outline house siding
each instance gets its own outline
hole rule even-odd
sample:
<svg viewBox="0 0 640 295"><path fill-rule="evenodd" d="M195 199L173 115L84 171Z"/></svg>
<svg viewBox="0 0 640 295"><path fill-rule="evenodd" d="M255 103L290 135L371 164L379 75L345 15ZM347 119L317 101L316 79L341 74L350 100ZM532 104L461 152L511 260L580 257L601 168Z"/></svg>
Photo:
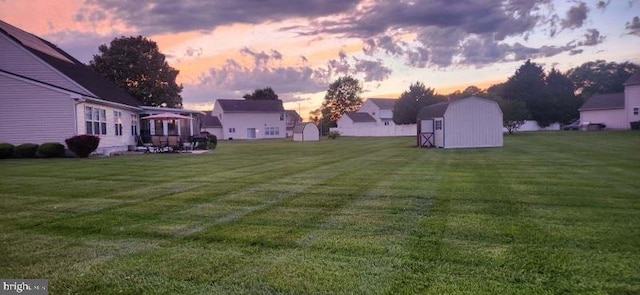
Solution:
<svg viewBox="0 0 640 295"><path fill-rule="evenodd" d="M74 101L69 94L33 84L0 74L0 84L3 88L0 92L0 102L4 107L0 108L0 142L6 142L14 144L31 143L40 144L46 142L55 142L64 143L65 139L75 135L74 116Z"/></svg>
<svg viewBox="0 0 640 295"><path fill-rule="evenodd" d="M221 139L263 139L286 138L286 121L284 118L284 110L282 113L278 112L225 112L217 100L212 111L212 116L217 116L223 126ZM277 127L279 135L267 135L265 131L266 127ZM256 129L256 138L249 138L246 130L250 128ZM234 129L236 132L230 132L230 129ZM282 114L283 120L280 120Z"/></svg>
<svg viewBox="0 0 640 295"><path fill-rule="evenodd" d="M582 124L597 123L604 123L607 129L629 129L630 127L627 121L626 115L624 109L610 109L608 110L586 110L580 111L580 121Z"/></svg>
<svg viewBox="0 0 640 295"><path fill-rule="evenodd" d="M502 112L496 103L476 98L470 98L450 103L444 115L443 129L444 131L444 148L450 148L483 147L498 147L503 146L503 139Z"/></svg>
<svg viewBox="0 0 640 295"><path fill-rule="evenodd" d="M129 145L136 145L136 137L132 135L131 128L132 124L131 119L131 115L138 115L138 113L123 109L94 103L80 103L76 109L76 115L78 119L76 130L77 134L86 134L85 113L85 107L89 106L90 107L104 109L106 112L106 135L96 135L100 137L100 142L96 153L107 155L116 152L127 151ZM122 115L122 135L116 135L114 111L120 111ZM138 117L138 133L140 129L140 121Z"/></svg>
<svg viewBox="0 0 640 295"><path fill-rule="evenodd" d="M640 112L637 116L633 114L633 108L640 108L640 85L627 85L625 88L625 107L626 113L627 123L640 121ZM626 123L625 129L630 129L630 125Z"/></svg>
<svg viewBox="0 0 640 295"><path fill-rule="evenodd" d="M2 54L2 58L0 58L0 69L30 78L36 80L90 96L92 95L67 78L39 59L30 52L18 45L12 40L4 34L0 34L0 51Z"/></svg>

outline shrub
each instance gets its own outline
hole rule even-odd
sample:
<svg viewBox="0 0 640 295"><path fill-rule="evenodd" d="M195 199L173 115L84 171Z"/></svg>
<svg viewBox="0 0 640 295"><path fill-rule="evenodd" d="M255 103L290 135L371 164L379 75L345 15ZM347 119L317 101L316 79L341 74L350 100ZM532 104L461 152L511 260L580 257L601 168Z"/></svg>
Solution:
<svg viewBox="0 0 640 295"><path fill-rule="evenodd" d="M336 138L340 137L340 133L337 131L331 131L330 133L329 131L328 138L331 139L338 139Z"/></svg>
<svg viewBox="0 0 640 295"><path fill-rule="evenodd" d="M14 145L13 145L9 143L0 143L0 159L9 158L13 156L14 150Z"/></svg>
<svg viewBox="0 0 640 295"><path fill-rule="evenodd" d="M96 136L90 135L79 135L71 137L65 140L65 142L70 150L75 153L77 157L85 158L89 156L93 152L96 150L99 144L100 138Z"/></svg>
<svg viewBox="0 0 640 295"><path fill-rule="evenodd" d="M640 130L640 121L636 121L634 122L630 122L631 131L632 130Z"/></svg>
<svg viewBox="0 0 640 295"><path fill-rule="evenodd" d="M15 152L18 157L27 158L31 158L35 157L38 148L38 144L26 143L22 144L15 147Z"/></svg>
<svg viewBox="0 0 640 295"><path fill-rule="evenodd" d="M217 145L217 139L216 135L209 135L208 138L208 149L215 149Z"/></svg>
<svg viewBox="0 0 640 295"><path fill-rule="evenodd" d="M55 142L48 142L40 145L37 150L37 155L48 158L53 157L63 157L65 154L65 147L63 144Z"/></svg>

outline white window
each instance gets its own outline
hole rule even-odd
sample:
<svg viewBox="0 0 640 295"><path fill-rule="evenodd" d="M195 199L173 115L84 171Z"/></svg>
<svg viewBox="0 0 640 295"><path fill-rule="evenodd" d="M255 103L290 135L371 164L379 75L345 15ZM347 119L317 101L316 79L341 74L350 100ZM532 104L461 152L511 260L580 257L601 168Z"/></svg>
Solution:
<svg viewBox="0 0 640 295"><path fill-rule="evenodd" d="M640 108L638 107L634 107L633 110L633 115L639 115L640 111Z"/></svg>
<svg viewBox="0 0 640 295"><path fill-rule="evenodd" d="M98 135L102 134L103 135L107 135L106 111L107 110L99 108L86 106L85 109L86 134Z"/></svg>
<svg viewBox="0 0 640 295"><path fill-rule="evenodd" d="M286 114L282 113L280 115L280 121L284 121L285 115Z"/></svg>
<svg viewBox="0 0 640 295"><path fill-rule="evenodd" d="M123 133L122 112L114 110L114 121L115 135L117 136L121 136L124 134Z"/></svg>
<svg viewBox="0 0 640 295"><path fill-rule="evenodd" d="M385 126L389 126L390 125L389 121L385 121L384 124Z"/></svg>
<svg viewBox="0 0 640 295"><path fill-rule="evenodd" d="M265 135L270 136L279 135L279 127L266 127L265 130Z"/></svg>
<svg viewBox="0 0 640 295"><path fill-rule="evenodd" d="M138 134L138 116L136 115L131 115L131 135L133 136L137 136Z"/></svg>
<svg viewBox="0 0 640 295"><path fill-rule="evenodd" d="M440 120L436 120L435 123L435 130L442 130L442 121Z"/></svg>
<svg viewBox="0 0 640 295"><path fill-rule="evenodd" d="M235 133L235 128L229 128L229 133Z"/></svg>

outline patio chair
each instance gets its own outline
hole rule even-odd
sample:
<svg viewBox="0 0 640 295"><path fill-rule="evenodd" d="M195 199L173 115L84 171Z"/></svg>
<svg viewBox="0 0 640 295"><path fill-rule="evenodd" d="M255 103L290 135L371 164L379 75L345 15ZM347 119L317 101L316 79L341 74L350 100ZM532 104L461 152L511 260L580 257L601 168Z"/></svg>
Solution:
<svg viewBox="0 0 640 295"><path fill-rule="evenodd" d="M180 140L179 136L168 136L167 146L173 151L179 151L180 149Z"/></svg>
<svg viewBox="0 0 640 295"><path fill-rule="evenodd" d="M161 137L159 136L153 135L155 136L151 136L151 144L152 152L158 152L162 151L165 146L161 139Z"/></svg>

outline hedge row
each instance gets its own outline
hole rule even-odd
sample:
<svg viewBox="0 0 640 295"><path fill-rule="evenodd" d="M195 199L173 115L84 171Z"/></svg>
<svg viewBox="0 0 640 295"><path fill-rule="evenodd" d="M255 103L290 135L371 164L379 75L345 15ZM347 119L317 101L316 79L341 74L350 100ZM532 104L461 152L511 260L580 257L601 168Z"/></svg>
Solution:
<svg viewBox="0 0 640 295"><path fill-rule="evenodd" d="M44 158L65 157L65 147L63 144L55 142L48 142L39 145L31 143L26 143L15 146L9 143L0 143L0 159L13 158L11 157L22 158L27 158L42 157ZM92 135L79 135L66 139L65 141L70 150L78 157L87 157L98 148L100 138Z"/></svg>

